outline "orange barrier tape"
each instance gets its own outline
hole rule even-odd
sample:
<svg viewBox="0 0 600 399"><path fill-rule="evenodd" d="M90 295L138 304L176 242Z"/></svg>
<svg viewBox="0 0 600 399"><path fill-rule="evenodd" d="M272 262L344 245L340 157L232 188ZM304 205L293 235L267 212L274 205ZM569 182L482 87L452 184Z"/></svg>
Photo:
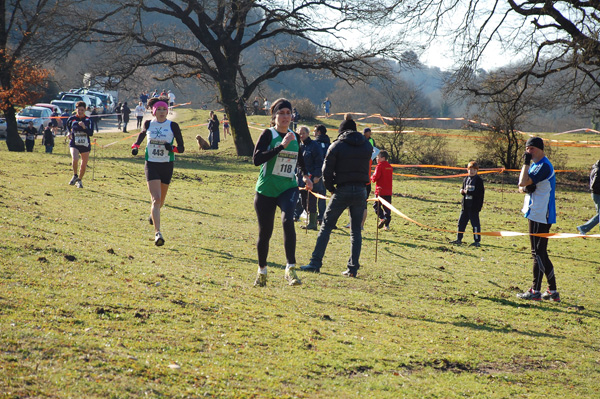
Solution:
<svg viewBox="0 0 600 399"><path fill-rule="evenodd" d="M581 238L579 237L588 238L600 238L600 234L586 235L567 233L526 233L507 231L481 232L463 232L432 227L419 222L407 216L392 205L387 201L379 197L371 198L366 201L373 202L379 201L383 205L402 218L423 228L436 231L455 234L457 233L468 234L475 234L487 236L500 237L529 236L535 236L555 239L564 238ZM329 198L320 194L309 191L312 194L319 198L329 200ZM302 186L301 190L306 190L306 188Z"/></svg>

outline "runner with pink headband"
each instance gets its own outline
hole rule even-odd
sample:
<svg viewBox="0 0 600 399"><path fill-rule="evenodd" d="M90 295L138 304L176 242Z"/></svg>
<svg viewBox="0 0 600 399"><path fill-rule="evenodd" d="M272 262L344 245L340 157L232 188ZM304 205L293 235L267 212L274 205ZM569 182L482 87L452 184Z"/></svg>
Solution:
<svg viewBox="0 0 600 399"><path fill-rule="evenodd" d="M160 230L160 210L164 203L173 174L174 164L174 153L184 153L184 145L181 130L178 124L167 119L168 111L168 105L163 97L149 99L148 106L152 108L153 119L146 121L136 141L132 146L132 155L137 155L141 143L147 138L147 143L145 151L145 171L148 187L151 197L151 214L148 220L155 230L155 246L163 246L165 241ZM173 140L177 140L177 146L173 146Z"/></svg>

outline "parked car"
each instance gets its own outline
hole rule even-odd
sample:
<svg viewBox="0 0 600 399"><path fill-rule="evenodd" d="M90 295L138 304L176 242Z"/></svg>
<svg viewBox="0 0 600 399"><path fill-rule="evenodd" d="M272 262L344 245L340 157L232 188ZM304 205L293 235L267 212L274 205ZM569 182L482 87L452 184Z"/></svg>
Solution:
<svg viewBox="0 0 600 399"><path fill-rule="evenodd" d="M82 101L86 103L86 108L89 107L95 107L95 100L93 104L92 101L89 96L83 94L69 93L65 93L67 94L63 94L60 100L65 101L71 101L76 103L77 102ZM97 110L97 112L102 110L100 109L101 110Z"/></svg>
<svg viewBox="0 0 600 399"><path fill-rule="evenodd" d="M27 107L20 111L17 115L17 125L19 129L23 129L27 126L29 122L33 122L34 127L39 130L37 131L41 134L50 121L52 112L49 108L32 106L33 107Z"/></svg>
<svg viewBox="0 0 600 399"><path fill-rule="evenodd" d="M59 106L62 111L62 113L67 112L72 113L75 109L76 101L51 100L51 104L54 105Z"/></svg>
<svg viewBox="0 0 600 399"><path fill-rule="evenodd" d="M95 108L97 113L99 114L103 114L104 112L104 105L101 99L94 95L90 95L88 92L88 96L92 102L92 108Z"/></svg>
<svg viewBox="0 0 600 399"><path fill-rule="evenodd" d="M85 88L80 88L76 89L71 89L70 92L79 94L83 94L92 95L100 98L103 104L104 108L103 113L108 114L113 112L116 105L115 100L112 94L96 90L92 90Z"/></svg>
<svg viewBox="0 0 600 399"><path fill-rule="evenodd" d="M43 107L51 109L52 112L55 112L59 114L59 115L62 114L62 111L59 105L54 104L50 103L37 103L33 106L39 107Z"/></svg>
<svg viewBox="0 0 600 399"><path fill-rule="evenodd" d="M5 118L0 118L0 137L5 138L6 138L7 134L7 124Z"/></svg>

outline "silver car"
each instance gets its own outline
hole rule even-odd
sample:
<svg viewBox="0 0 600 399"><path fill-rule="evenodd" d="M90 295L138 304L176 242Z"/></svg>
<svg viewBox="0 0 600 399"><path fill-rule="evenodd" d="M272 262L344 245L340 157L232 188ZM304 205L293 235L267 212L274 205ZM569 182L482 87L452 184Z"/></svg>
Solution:
<svg viewBox="0 0 600 399"><path fill-rule="evenodd" d="M49 108L32 106L33 107L27 107L22 110L17 115L17 125L19 130L23 129L27 126L29 122L33 122L34 127L37 129L39 134L41 134L50 121L52 112Z"/></svg>

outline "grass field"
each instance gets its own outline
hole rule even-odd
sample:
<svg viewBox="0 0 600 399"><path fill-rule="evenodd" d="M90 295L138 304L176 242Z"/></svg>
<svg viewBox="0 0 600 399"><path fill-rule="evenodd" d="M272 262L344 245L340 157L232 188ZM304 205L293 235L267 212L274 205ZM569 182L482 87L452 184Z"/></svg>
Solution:
<svg viewBox="0 0 600 399"><path fill-rule="evenodd" d="M483 238L481 248L448 246L453 235L424 229L395 216L389 232L380 232L375 261L376 218L371 210L365 227L359 279L341 277L349 254L349 230L334 230L320 275L298 273L304 284L289 288L283 279L285 262L281 225L277 225L271 240L268 287L255 289L257 225L252 201L258 169L248 158L237 158L229 137L218 151L198 152L194 136L206 128L186 127L205 122L208 114L180 109L177 119L184 128L186 152L177 157L174 179L161 217L166 246L154 247L142 158L130 156L131 138L98 150L84 179L84 190L69 186L70 158L60 137L53 155L44 154L39 140L34 153L10 153L0 142L0 398L195 398L199 397L248 398L491 398L596 398L600 373L600 313L598 239L551 239L548 250L555 266L562 303L523 303L515 294L528 288L532 277L528 237ZM435 180L402 178L395 180L393 204L403 213L426 225L455 230L460 208L460 179ZM527 223L520 213L523 199L512 185L486 183L486 204L481 214L483 231L526 231ZM572 232L593 214L593 204L584 183L557 189L558 221L551 232ZM569 167L587 170L600 156L599 148L567 148ZM297 226L297 262L307 264L318 233L306 233ZM470 141L450 143L461 148L461 160L476 153ZM114 142L126 135L107 134L96 137L100 146ZM253 126L262 127L267 119L252 116ZM581 139L562 134L561 140ZM346 225L346 214L337 225Z"/></svg>

